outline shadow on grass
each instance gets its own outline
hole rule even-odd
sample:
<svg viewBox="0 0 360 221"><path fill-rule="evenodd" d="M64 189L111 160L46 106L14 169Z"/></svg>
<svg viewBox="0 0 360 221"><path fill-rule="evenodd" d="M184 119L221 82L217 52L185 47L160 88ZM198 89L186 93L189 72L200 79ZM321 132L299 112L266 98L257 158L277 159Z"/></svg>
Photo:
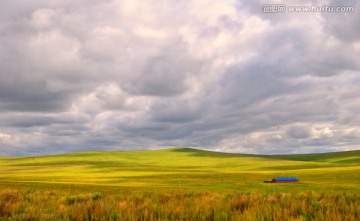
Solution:
<svg viewBox="0 0 360 221"><path fill-rule="evenodd" d="M257 155L245 154L228 153L220 152L216 152L212 151L202 150L191 148L174 148L169 150L172 152L187 153L189 153L189 155L199 157L205 157L224 158L232 158L251 157L257 157Z"/></svg>

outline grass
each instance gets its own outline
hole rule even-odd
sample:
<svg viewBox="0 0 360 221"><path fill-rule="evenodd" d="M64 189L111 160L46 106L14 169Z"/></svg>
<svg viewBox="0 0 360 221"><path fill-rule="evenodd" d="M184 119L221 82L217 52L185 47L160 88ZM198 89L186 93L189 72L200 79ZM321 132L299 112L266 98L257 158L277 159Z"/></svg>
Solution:
<svg viewBox="0 0 360 221"><path fill-rule="evenodd" d="M53 220L202 220L271 220L279 216L274 213L286 214L286 220L297 219L312 220L315 216L321 220L329 220L330 215L335 216L334 220L358 220L360 216L358 204L360 195L360 151L303 155L284 155L268 156L219 153L185 148L174 148L163 150L122 152L84 152L50 156L28 157L4 157L0 159L0 217L16 220L46 219ZM299 177L300 183L274 184L262 182L277 177L290 177ZM342 211L337 211L338 206Z"/></svg>
<svg viewBox="0 0 360 221"><path fill-rule="evenodd" d="M18 187L25 184L31 186L61 186L65 188L72 187L89 186L101 189L113 188L118 189L144 189L148 190L167 189L199 190L235 190L255 192L269 191L268 185L262 182L277 177L295 176L299 178L300 184L291 184L271 185L271 191L282 192L297 190L303 191L308 190L325 192L334 191L354 191L359 192L360 178L360 151L355 151L336 153L303 155L265 156L218 153L199 150L182 148L164 150L121 152L84 152L50 156L32 157L12 157L0 159L0 181L2 185Z"/></svg>
<svg viewBox="0 0 360 221"><path fill-rule="evenodd" d="M195 192L181 191L159 192L144 192L140 194L134 192L105 194L99 193L77 193L67 194L60 191L22 191L10 189L2 189L0 193L0 217L7 218L11 220L350 220L360 220L360 196L353 193L319 194L309 191L301 193L277 193L265 194L255 193L251 194L232 191Z"/></svg>

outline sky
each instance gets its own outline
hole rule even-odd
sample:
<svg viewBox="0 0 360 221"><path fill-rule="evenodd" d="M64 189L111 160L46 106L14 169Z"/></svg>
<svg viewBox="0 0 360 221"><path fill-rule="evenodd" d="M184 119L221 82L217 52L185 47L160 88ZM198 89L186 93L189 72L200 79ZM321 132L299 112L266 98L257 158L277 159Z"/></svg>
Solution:
<svg viewBox="0 0 360 221"><path fill-rule="evenodd" d="M286 7L315 5L344 6L354 6L354 12L289 12L267 13L261 10L268 4L280 4L277 0L248 1L222 0L199 0L189 1L167 0L29 0L25 1L0 1L0 155L42 155L91 150L139 150L175 147L190 147L208 150L239 153L264 154L312 153L360 149L360 1L352 0L331 1L301 0L281 1Z"/></svg>

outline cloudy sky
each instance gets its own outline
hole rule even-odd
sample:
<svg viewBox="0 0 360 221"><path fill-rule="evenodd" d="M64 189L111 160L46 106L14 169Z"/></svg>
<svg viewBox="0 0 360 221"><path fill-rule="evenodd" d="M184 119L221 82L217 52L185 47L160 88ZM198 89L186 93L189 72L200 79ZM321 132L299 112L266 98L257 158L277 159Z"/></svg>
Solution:
<svg viewBox="0 0 360 221"><path fill-rule="evenodd" d="M280 2L275 0L258 1L210 0L179 1L175 0L40 0L12 1L0 1L0 155L37 155L89 150L130 150L163 148L181 146L228 152L269 154L282 153L306 153L360 149L360 2L355 0L325 1L292 0L286 1L287 5L330 5L355 6L353 13L314 12L310 13L261 13L262 4Z"/></svg>

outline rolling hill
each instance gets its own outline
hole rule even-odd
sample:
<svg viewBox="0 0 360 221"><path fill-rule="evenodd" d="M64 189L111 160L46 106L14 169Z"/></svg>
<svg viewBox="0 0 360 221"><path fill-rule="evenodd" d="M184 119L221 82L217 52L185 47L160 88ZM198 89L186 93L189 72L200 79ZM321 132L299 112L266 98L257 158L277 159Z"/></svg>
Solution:
<svg viewBox="0 0 360 221"><path fill-rule="evenodd" d="M99 152L95 151L64 154L60 155L29 157L6 157L0 158L0 182L2 186L45 188L100 189L104 191L141 190L177 189L196 190L238 190L250 192L275 192L311 190L319 192L348 191L360 192L360 151L354 151L318 154L292 155L250 155L222 153L186 148L174 148L162 150ZM275 177L286 177L294 176L299 178L300 182L296 184L266 184L262 182Z"/></svg>

